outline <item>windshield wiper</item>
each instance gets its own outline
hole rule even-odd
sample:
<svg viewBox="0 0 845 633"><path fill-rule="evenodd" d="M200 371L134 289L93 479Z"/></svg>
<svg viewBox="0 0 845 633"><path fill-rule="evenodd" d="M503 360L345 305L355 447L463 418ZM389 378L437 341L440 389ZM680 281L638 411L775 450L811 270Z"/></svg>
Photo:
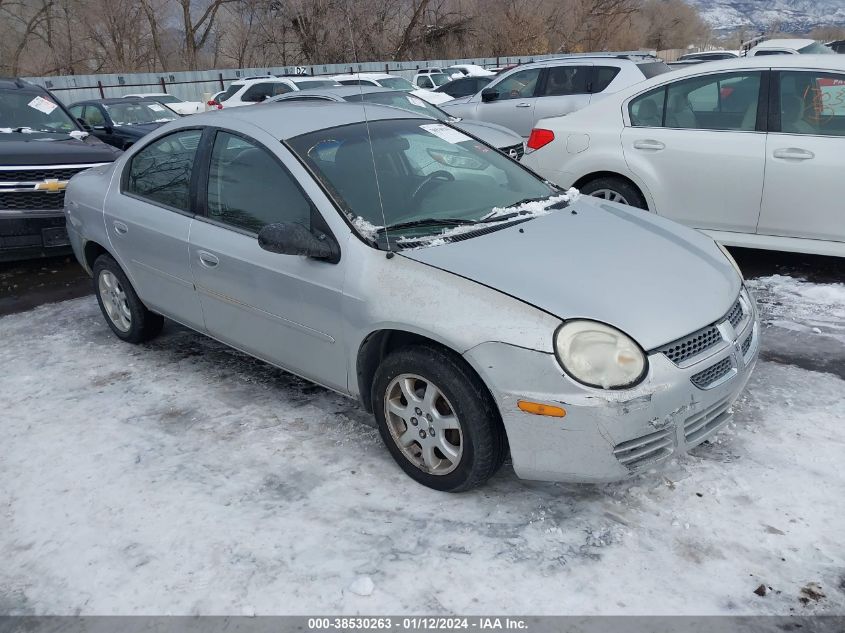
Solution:
<svg viewBox="0 0 845 633"><path fill-rule="evenodd" d="M511 213L501 214L494 210L482 217L479 221L499 221L512 218L524 213L528 213L525 211L515 211ZM517 207L527 203L544 201L550 199L553 195L545 196L526 198L504 207L506 209Z"/></svg>
<svg viewBox="0 0 845 633"><path fill-rule="evenodd" d="M381 234L386 231L420 227L437 226L443 226L450 227L478 223L478 221L464 218L423 218L423 219L401 222L378 228L377 233Z"/></svg>

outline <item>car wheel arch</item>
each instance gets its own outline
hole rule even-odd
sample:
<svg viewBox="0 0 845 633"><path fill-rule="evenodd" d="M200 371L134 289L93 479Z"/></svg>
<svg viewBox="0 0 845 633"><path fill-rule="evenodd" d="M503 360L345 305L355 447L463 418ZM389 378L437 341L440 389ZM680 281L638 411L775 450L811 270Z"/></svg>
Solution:
<svg viewBox="0 0 845 633"><path fill-rule="evenodd" d="M653 202L649 192L642 186L629 177L614 171L596 171L585 175L576 180L572 186L579 190L592 181L604 178L612 178L619 179L624 181L637 190L646 202L648 212L654 210Z"/></svg>
<svg viewBox="0 0 845 633"><path fill-rule="evenodd" d="M389 354L395 350L414 345L420 345L438 348L452 355L466 365L484 386L491 398L495 402L492 393L481 375L463 355L454 348L443 342L420 333L399 329L381 329L370 332L362 341L358 349L355 367L360 401L368 412L373 413L373 403L371 397L371 389L376 372L382 360Z"/></svg>
<svg viewBox="0 0 845 633"><path fill-rule="evenodd" d="M83 254L85 265L89 273L92 273L95 261L99 257L104 254L108 255L114 258L114 255L96 241L89 240L85 242L83 249Z"/></svg>

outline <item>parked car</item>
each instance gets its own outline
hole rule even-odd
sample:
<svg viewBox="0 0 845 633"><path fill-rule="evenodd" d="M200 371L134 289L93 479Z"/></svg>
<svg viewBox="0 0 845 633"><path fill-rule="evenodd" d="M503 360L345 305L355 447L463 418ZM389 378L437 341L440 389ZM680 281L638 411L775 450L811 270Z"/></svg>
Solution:
<svg viewBox="0 0 845 633"><path fill-rule="evenodd" d="M409 92L421 98L430 103L439 104L451 100L450 96L418 88L412 83L404 78L384 73L355 73L357 74L339 75L335 76L334 80L343 85L353 85L376 86Z"/></svg>
<svg viewBox="0 0 845 633"><path fill-rule="evenodd" d="M294 103L200 114L165 125L128 150L112 167L87 172L71 180L67 201L68 224L77 259L91 274L105 321L118 338L136 344L160 332L164 316L326 387L359 399L374 415L389 452L404 471L422 485L454 492L480 485L498 469L509 449L516 474L529 479L611 481L656 467L710 437L731 418L731 405L747 381L756 358L760 333L756 310L734 263L709 237L656 216L584 196L577 201L480 141L465 144L461 130L390 107L369 106L365 120L359 105Z"/></svg>
<svg viewBox="0 0 845 633"><path fill-rule="evenodd" d="M681 65L686 65L695 64L712 61L717 61L727 59L732 59L740 57L739 51L727 50L715 50L711 51L703 51L692 53L688 53L680 56L677 61L669 63L670 67Z"/></svg>
<svg viewBox="0 0 845 633"><path fill-rule="evenodd" d="M725 245L845 256L845 236L840 179L845 171L845 59L838 56L795 56L741 58L685 68L630 88L572 115L541 120L532 134L524 162L541 175L562 186L575 186L585 193L636 206L707 232Z"/></svg>
<svg viewBox="0 0 845 633"><path fill-rule="evenodd" d="M442 106L447 112L464 119L486 121L504 126L527 138L536 121L542 118L567 114L579 110L592 102L651 77L671 70L667 65L653 57L641 56L609 56L581 56L550 59L523 65L497 76L488 86L472 96L454 100Z"/></svg>
<svg viewBox="0 0 845 633"><path fill-rule="evenodd" d="M92 134L104 142L120 149L126 149L147 134L165 123L178 119L179 115L158 102L134 98L112 98L77 102L69 106L70 113L83 123Z"/></svg>
<svg viewBox="0 0 845 633"><path fill-rule="evenodd" d="M467 76L461 78L452 80L445 84L441 85L434 89L435 92L448 94L452 98L468 97L478 93L492 81L493 77Z"/></svg>
<svg viewBox="0 0 845 633"><path fill-rule="evenodd" d="M836 40L834 41L828 42L824 44L834 52L838 54L845 54L845 40Z"/></svg>
<svg viewBox="0 0 845 633"><path fill-rule="evenodd" d="M455 64L444 69L444 72L454 78L459 78L459 76L486 77L493 77L496 73L490 70L487 70L478 65L472 64Z"/></svg>
<svg viewBox="0 0 845 633"><path fill-rule="evenodd" d="M216 99L221 109L255 104L261 102L270 97L297 90L335 86L337 82L329 78L318 78L307 76L279 77L271 77L267 76L238 80L231 83L225 92Z"/></svg>
<svg viewBox="0 0 845 633"><path fill-rule="evenodd" d="M158 93L150 93L130 94L124 95L124 97L134 99L143 99L152 101L163 104L178 114L183 115L194 114L205 110L204 103L193 101L185 101L167 93L160 92Z"/></svg>
<svg viewBox="0 0 845 633"><path fill-rule="evenodd" d="M211 95L211 96L206 103L206 111L218 109L223 109L220 101L221 97L225 94L226 90L221 90Z"/></svg>
<svg viewBox="0 0 845 633"><path fill-rule="evenodd" d="M277 96L264 103L280 102L323 101L346 102L364 102L396 107L446 122L498 149L513 159L518 160L524 155L524 143L522 138L504 127L481 122L465 121L450 115L441 109L409 93L372 86L339 86L341 87L302 91ZM472 142L471 137L466 137L466 142Z"/></svg>
<svg viewBox="0 0 845 633"><path fill-rule="evenodd" d="M770 39L764 40L752 47L747 53L748 57L769 55L822 54L834 54L832 49L812 39Z"/></svg>
<svg viewBox="0 0 845 633"><path fill-rule="evenodd" d="M85 132L57 98L45 89L20 79L0 79L0 190L0 261L7 261L66 254L70 249L63 211L65 188L70 178L83 170L108 164L121 153Z"/></svg>
<svg viewBox="0 0 845 633"><path fill-rule="evenodd" d="M433 90L440 86L449 82L451 78L439 68L431 68L429 69L420 69L415 75L412 82L417 88L428 90Z"/></svg>

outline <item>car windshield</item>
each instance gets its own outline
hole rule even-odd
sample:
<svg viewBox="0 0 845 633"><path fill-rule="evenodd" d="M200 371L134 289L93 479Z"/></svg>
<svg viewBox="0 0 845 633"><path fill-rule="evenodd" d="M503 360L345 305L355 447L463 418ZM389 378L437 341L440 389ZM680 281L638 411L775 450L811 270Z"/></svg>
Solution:
<svg viewBox="0 0 845 633"><path fill-rule="evenodd" d="M222 102L228 99L242 88L243 88L245 84L231 84L217 99L218 102Z"/></svg>
<svg viewBox="0 0 845 633"><path fill-rule="evenodd" d="M171 95L151 95L149 96L145 96L142 98L162 103L181 103L181 100Z"/></svg>
<svg viewBox="0 0 845 633"><path fill-rule="evenodd" d="M400 77L385 77L377 80L379 85L383 87L406 91L410 91L418 89L409 81Z"/></svg>
<svg viewBox="0 0 845 633"><path fill-rule="evenodd" d="M295 81L297 87L301 90L311 89L318 88L335 87L339 84L335 81L331 80L314 79L316 80Z"/></svg>
<svg viewBox="0 0 845 633"><path fill-rule="evenodd" d="M494 216L492 221L517 215L519 211L507 209L527 202L540 202L558 193L556 189L499 152L442 123L418 119L391 119L359 123L312 132L289 140L288 144L309 166L337 200L362 236L377 239L382 248L385 244L385 231L379 227L387 227L392 244L441 234L456 227L468 227Z"/></svg>
<svg viewBox="0 0 845 633"><path fill-rule="evenodd" d="M672 68L663 62L648 62L644 63L638 63L637 66L647 80L654 77L667 72L671 72Z"/></svg>
<svg viewBox="0 0 845 633"><path fill-rule="evenodd" d="M441 86L450 81L450 77L448 75L441 73L436 73L429 75L430 78L435 85L436 86Z"/></svg>
<svg viewBox="0 0 845 633"><path fill-rule="evenodd" d="M66 134L75 131L79 131L79 128L68 114L45 93L22 90L0 90L0 128L4 131L29 131L50 132Z"/></svg>
<svg viewBox="0 0 845 633"><path fill-rule="evenodd" d="M115 126L133 125L169 122L180 117L166 107L156 102L139 101L135 102L103 104Z"/></svg>
<svg viewBox="0 0 845 633"><path fill-rule="evenodd" d="M817 42L812 43L802 48L797 51L801 54L836 54L831 48L821 44Z"/></svg>
<svg viewBox="0 0 845 633"><path fill-rule="evenodd" d="M390 92L375 92L351 95L344 98L347 101L363 101L400 108L437 119L450 119L451 115L421 99L411 94L401 91L392 91Z"/></svg>

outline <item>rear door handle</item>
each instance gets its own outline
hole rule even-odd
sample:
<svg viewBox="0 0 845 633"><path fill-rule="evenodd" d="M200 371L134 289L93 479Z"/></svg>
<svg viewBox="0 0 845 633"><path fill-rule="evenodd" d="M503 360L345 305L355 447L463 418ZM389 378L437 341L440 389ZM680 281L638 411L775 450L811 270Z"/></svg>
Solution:
<svg viewBox="0 0 845 633"><path fill-rule="evenodd" d="M519 103L514 107L521 108L526 108L531 107L531 103Z"/></svg>
<svg viewBox="0 0 845 633"><path fill-rule="evenodd" d="M206 251L199 251L198 254L201 265L202 265L208 268L212 268L216 267L219 263L218 257L213 254Z"/></svg>
<svg viewBox="0 0 845 633"><path fill-rule="evenodd" d="M798 148L783 148L777 149L773 152L773 157L775 158L791 160L800 160L798 161L813 159L815 156L813 152Z"/></svg>
<svg viewBox="0 0 845 633"><path fill-rule="evenodd" d="M644 139L642 140L638 140L633 142L633 148L641 150L652 151L659 151L665 149L665 144L657 140L651 139Z"/></svg>
<svg viewBox="0 0 845 633"><path fill-rule="evenodd" d="M122 222L118 221L114 221L113 226L116 233L120 235L125 235L128 231L128 226Z"/></svg>

